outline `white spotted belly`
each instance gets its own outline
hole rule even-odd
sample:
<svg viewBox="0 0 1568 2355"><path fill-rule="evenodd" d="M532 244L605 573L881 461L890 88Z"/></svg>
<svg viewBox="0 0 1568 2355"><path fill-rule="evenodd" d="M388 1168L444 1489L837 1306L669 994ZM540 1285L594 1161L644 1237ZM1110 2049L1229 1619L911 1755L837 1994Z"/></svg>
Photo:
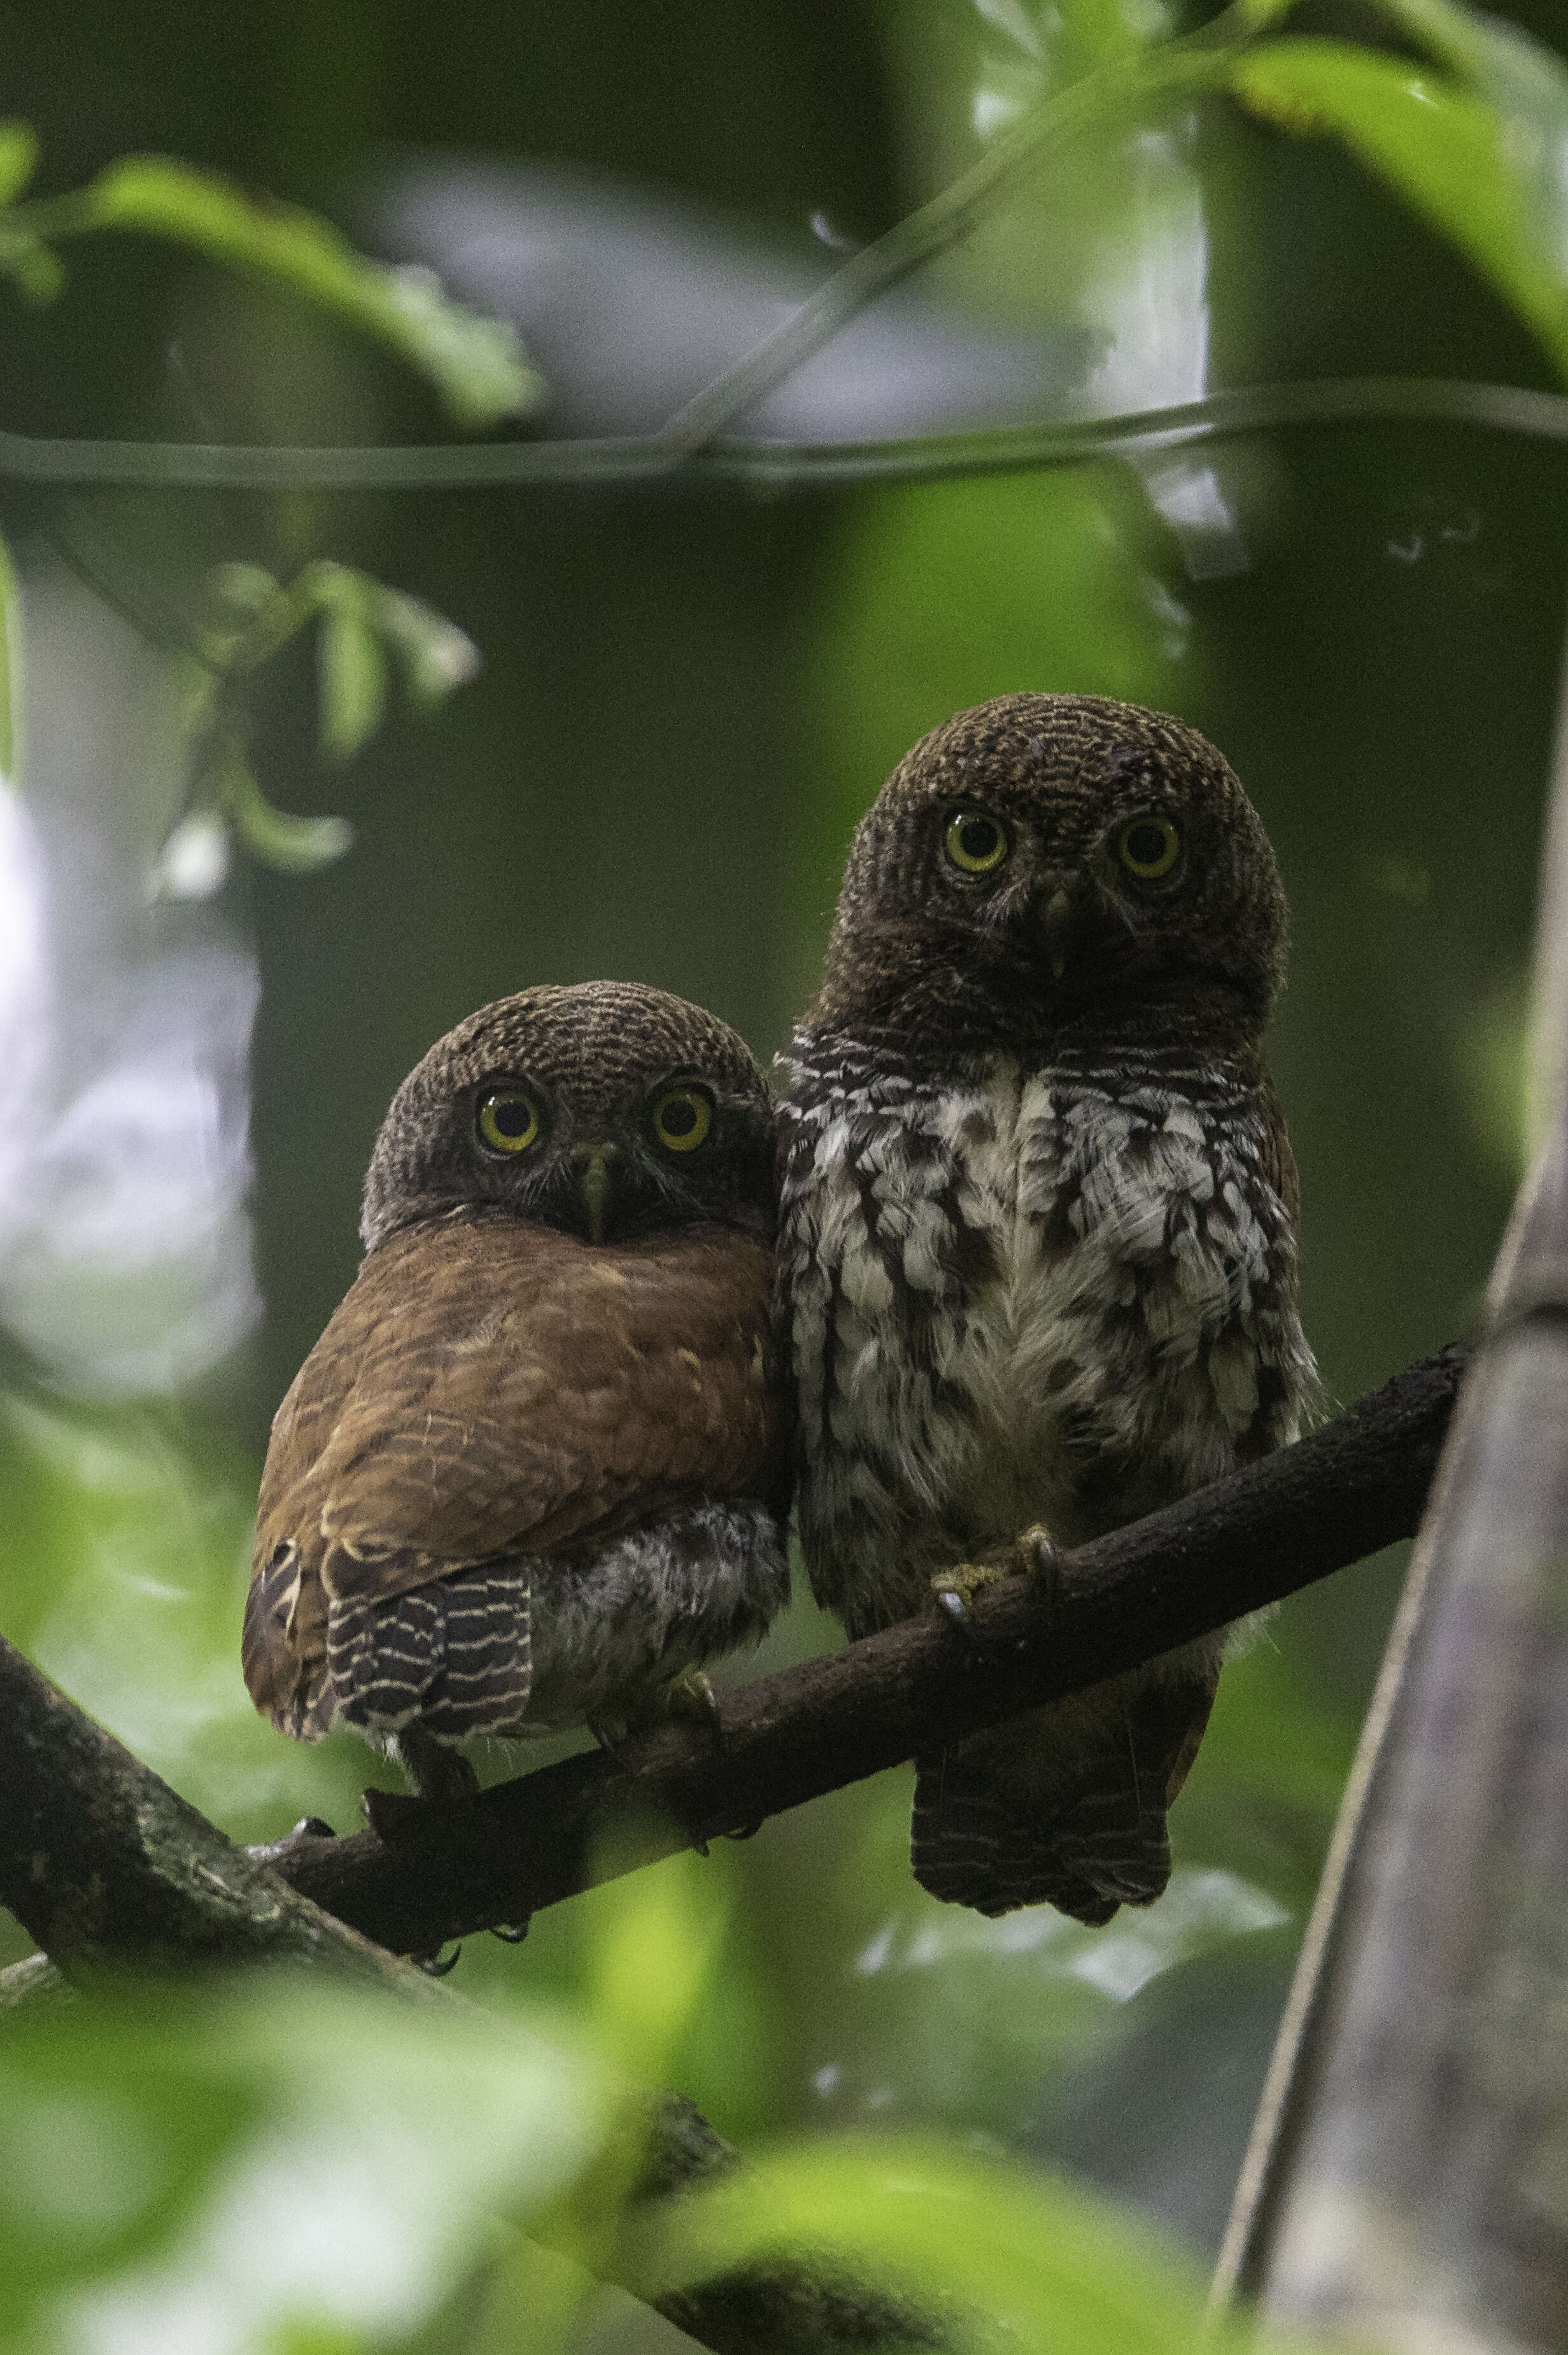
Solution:
<svg viewBox="0 0 1568 2355"><path fill-rule="evenodd" d="M860 1116L836 1107L801 1155L784 1232L804 1431L801 1533L817 1591L848 1591L856 1625L875 1625L911 1608L933 1571L1037 1521L1068 1545L1228 1471L1259 1409L1259 1361L1282 1365L1296 1399L1311 1364L1271 1251L1293 1247L1282 1209L1260 1173L1256 1138L1237 1117L1156 1084L1119 1091L997 1060L980 1077L908 1092ZM1267 1444L1294 1434L1287 1412Z"/></svg>

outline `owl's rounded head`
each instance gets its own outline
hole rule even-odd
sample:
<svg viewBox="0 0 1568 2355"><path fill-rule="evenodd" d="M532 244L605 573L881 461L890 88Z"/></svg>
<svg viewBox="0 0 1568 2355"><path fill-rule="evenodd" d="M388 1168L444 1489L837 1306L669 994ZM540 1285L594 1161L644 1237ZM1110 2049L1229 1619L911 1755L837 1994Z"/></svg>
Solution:
<svg viewBox="0 0 1568 2355"><path fill-rule="evenodd" d="M1133 1042L1255 1042L1284 975L1287 910L1271 845L1241 784L1218 750L1181 720L1106 698L1019 693L959 714L918 742L896 769L857 830L839 900L823 986L810 1026L918 1050L1030 1048L1079 1032Z"/></svg>
<svg viewBox="0 0 1568 2355"><path fill-rule="evenodd" d="M711 1014L672 995L636 984L600 982L534 987L480 1008L435 1044L399 1088L379 1135L367 1177L360 1233L370 1250L400 1228L464 1211L494 1211L555 1227L591 1241L624 1240L700 1220L737 1226L772 1240L775 1212L773 1112L762 1071L740 1036Z"/></svg>

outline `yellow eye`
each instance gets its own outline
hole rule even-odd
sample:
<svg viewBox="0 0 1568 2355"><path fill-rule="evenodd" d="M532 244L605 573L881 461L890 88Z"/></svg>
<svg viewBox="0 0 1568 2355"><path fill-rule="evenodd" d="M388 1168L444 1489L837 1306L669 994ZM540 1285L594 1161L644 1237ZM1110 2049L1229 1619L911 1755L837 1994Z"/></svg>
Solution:
<svg viewBox="0 0 1568 2355"><path fill-rule="evenodd" d="M1008 837L999 822L982 810L971 808L956 812L948 822L944 840L946 855L950 862L966 875L980 875L994 871L1007 859L1009 848Z"/></svg>
<svg viewBox="0 0 1568 2355"><path fill-rule="evenodd" d="M1180 827L1171 819L1150 812L1128 821L1120 830L1117 839L1118 857L1125 869L1139 882L1159 881L1172 875L1183 848Z"/></svg>
<svg viewBox="0 0 1568 2355"><path fill-rule="evenodd" d="M654 1131L658 1143L672 1152L686 1153L701 1146L711 1127L712 1107L710 1099L704 1090L689 1086L668 1089L654 1103L652 1117Z"/></svg>
<svg viewBox="0 0 1568 2355"><path fill-rule="evenodd" d="M480 1141L492 1152L512 1156L523 1152L535 1143L540 1133L539 1111L531 1098L518 1092L496 1092L483 1099L478 1109L476 1125Z"/></svg>

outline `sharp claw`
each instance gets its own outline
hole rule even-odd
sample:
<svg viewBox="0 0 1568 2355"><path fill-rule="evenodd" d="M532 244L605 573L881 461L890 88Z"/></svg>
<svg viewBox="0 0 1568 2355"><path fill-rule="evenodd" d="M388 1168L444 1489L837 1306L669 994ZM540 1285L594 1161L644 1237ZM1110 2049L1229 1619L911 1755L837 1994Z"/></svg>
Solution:
<svg viewBox="0 0 1568 2355"><path fill-rule="evenodd" d="M665 1694L664 1706L667 1716L699 1725L708 1732L716 1748L721 1748L723 1739L721 1709L719 1698L706 1674L699 1669L688 1669L671 1682Z"/></svg>
<svg viewBox="0 0 1568 2355"><path fill-rule="evenodd" d="M383 1842L391 1847L417 1846L431 1816L428 1803L401 1793L389 1792L374 1786L365 1789L361 1796L361 1808L371 1828Z"/></svg>
<svg viewBox="0 0 1568 2355"><path fill-rule="evenodd" d="M623 1749L624 1736L624 1728L612 1732L610 1722L603 1718L592 1717L585 1721L598 1745L615 1765L624 1767Z"/></svg>
<svg viewBox="0 0 1568 2355"><path fill-rule="evenodd" d="M460 1943L453 1945L449 1955L443 1955L440 1952L414 1958L421 1972L432 1977L443 1978L452 1972L460 1957L463 1947Z"/></svg>
<svg viewBox="0 0 1568 2355"><path fill-rule="evenodd" d="M492 1925L491 1934L507 1945L521 1944L528 1934L531 1917L524 1919L520 1923Z"/></svg>
<svg viewBox="0 0 1568 2355"><path fill-rule="evenodd" d="M1041 1582L1044 1592L1045 1609L1048 1619L1053 1619L1060 1598L1060 1558L1055 1546L1044 1531L1032 1532L1035 1557L1031 1574Z"/></svg>
<svg viewBox="0 0 1568 2355"><path fill-rule="evenodd" d="M987 1650L976 1625L968 1601L960 1592L952 1588L938 1588L935 1592L936 1601L970 1649L977 1657L986 1657Z"/></svg>
<svg viewBox="0 0 1568 2355"><path fill-rule="evenodd" d="M420 1799L449 1811L473 1798L478 1791L478 1780L471 1763L458 1752L439 1741L417 1724L403 1729L394 1738L392 1751Z"/></svg>
<svg viewBox="0 0 1568 2355"><path fill-rule="evenodd" d="M306 1816L301 1817L280 1840L249 1845L244 1851L263 1863L274 1864L288 1857L295 1845L303 1839L336 1838L334 1827L319 1817Z"/></svg>

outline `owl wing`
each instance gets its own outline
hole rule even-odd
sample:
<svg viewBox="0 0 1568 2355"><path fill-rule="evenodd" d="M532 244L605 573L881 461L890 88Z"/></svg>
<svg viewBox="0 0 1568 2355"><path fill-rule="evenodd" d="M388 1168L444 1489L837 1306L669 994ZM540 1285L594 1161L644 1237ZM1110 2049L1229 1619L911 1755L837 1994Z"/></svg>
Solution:
<svg viewBox="0 0 1568 2355"><path fill-rule="evenodd" d="M256 1705L306 1736L324 1730L332 1711L325 1671L329 1604L391 1599L482 1561L586 1548L700 1498L776 1497L784 1454L784 1412L766 1354L772 1253L755 1239L709 1225L614 1247L592 1247L551 1229L490 1218L454 1220L395 1235L369 1256L278 1412L263 1476L242 1659Z"/></svg>

